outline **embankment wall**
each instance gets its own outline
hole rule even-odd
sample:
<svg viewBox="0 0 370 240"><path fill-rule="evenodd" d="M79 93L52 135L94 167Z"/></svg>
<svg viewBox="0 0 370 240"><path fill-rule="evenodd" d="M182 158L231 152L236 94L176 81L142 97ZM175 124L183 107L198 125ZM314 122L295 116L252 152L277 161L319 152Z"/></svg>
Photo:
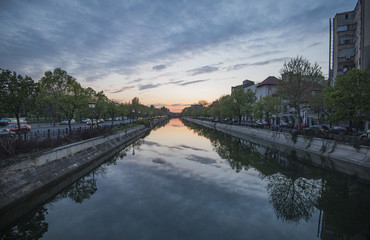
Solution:
<svg viewBox="0 0 370 240"><path fill-rule="evenodd" d="M281 151L295 151L295 154L301 159L308 160L311 164L328 169L341 172L350 175L354 175L365 182L370 183L370 148L365 146L361 146L357 148L349 144L340 143L330 140L318 138L309 138L299 135L298 134L294 140L291 133L287 133L253 128L242 126L225 124L188 118L184 119L205 127L220 131L233 136L261 144L265 146L277 149Z"/></svg>
<svg viewBox="0 0 370 240"><path fill-rule="evenodd" d="M0 169L0 230L10 223L29 211L42 202L48 199L113 156L127 146L150 131L150 128L145 128L143 124L112 135L104 137L98 137L56 148L41 155L24 160L20 162ZM159 122L157 120L153 125Z"/></svg>

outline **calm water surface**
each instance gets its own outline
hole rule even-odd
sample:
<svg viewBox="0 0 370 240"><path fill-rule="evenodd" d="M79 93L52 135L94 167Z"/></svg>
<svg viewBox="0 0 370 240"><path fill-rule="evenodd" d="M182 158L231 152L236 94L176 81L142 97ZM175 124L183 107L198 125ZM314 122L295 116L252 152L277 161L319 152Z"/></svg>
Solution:
<svg viewBox="0 0 370 240"><path fill-rule="evenodd" d="M314 168L297 158L292 154L278 152L249 142L243 141L190 124L173 118L166 126L156 129L89 174L73 184L44 205L25 216L3 235L1 239L302 239L365 239L369 238L370 194L369 186L361 184L350 178Z"/></svg>

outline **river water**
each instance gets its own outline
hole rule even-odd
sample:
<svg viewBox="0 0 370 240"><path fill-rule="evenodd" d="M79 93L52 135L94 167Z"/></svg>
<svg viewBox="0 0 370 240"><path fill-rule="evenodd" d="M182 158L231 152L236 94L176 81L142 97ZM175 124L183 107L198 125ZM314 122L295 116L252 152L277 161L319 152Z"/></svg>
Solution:
<svg viewBox="0 0 370 240"><path fill-rule="evenodd" d="M172 119L165 126L155 129L146 137L137 141L114 157L74 183L38 208L26 215L2 234L0 239L207 239L368 239L370 231L370 186L359 183L356 179L314 167L290 154L279 152L254 143L241 140L177 119Z"/></svg>

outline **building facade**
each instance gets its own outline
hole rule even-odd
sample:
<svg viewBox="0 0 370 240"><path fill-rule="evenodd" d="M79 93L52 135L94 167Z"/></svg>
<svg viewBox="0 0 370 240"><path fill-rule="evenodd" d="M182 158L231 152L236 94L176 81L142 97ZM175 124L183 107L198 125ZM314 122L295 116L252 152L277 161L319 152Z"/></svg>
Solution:
<svg viewBox="0 0 370 240"><path fill-rule="evenodd" d="M359 0L354 10L352 11L337 13L333 21L333 54L332 52L333 62L332 71L333 75L331 76L334 81L331 81L331 85L334 85L336 77L344 74L351 69L356 68L361 70L366 69L370 69L370 2L365 0Z"/></svg>
<svg viewBox="0 0 370 240"><path fill-rule="evenodd" d="M322 113L320 114L315 113L307 103L302 103L300 107L300 121L298 120L297 111L295 108L290 106L286 100L282 100L282 104L280 108L280 113L277 115L273 115L270 120L270 123L275 125L288 124L294 126L299 122L306 126L310 126L315 124L320 123L326 122L326 117ZM277 90L277 85L279 80L275 76L270 76L261 82L256 84L252 81L248 80L243 81L243 84L238 86L232 87L232 91L238 87L243 87L245 93L249 90L255 93L258 102L265 97L273 95ZM312 89L312 93L317 90L321 91L321 89ZM247 121L246 115L242 120Z"/></svg>

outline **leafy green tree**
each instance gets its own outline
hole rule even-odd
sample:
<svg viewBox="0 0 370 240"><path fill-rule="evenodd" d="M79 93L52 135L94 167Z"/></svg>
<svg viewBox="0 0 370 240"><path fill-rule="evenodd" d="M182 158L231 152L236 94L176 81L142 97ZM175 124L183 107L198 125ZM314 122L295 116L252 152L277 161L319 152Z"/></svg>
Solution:
<svg viewBox="0 0 370 240"><path fill-rule="evenodd" d="M336 122L343 120L344 121L349 120L357 123L357 127L361 121L365 121L370 119L370 99L369 95L370 91L370 70L365 70L361 71L357 69L351 69L346 75L337 77L335 83L334 87L328 88L324 91L325 98L325 102L326 106L332 109L333 113L330 118L331 121Z"/></svg>
<svg viewBox="0 0 370 240"><path fill-rule="evenodd" d="M252 121L253 115L254 107L256 103L257 98L255 93L252 90L248 89L245 93L245 104L242 109L242 110L245 115L247 119L251 119Z"/></svg>
<svg viewBox="0 0 370 240"><path fill-rule="evenodd" d="M71 121L78 110L83 108L87 103L86 92L76 80L65 71L59 68L55 68L53 72L49 71L45 72L44 76L41 78L40 82L42 90L45 94L45 99L52 107L56 109L57 113L68 120L69 129L71 130Z"/></svg>
<svg viewBox="0 0 370 240"><path fill-rule="evenodd" d="M210 116L214 117L216 120L220 120L221 118L221 101L222 97L220 97L220 98L214 101L211 105L209 111Z"/></svg>
<svg viewBox="0 0 370 240"><path fill-rule="evenodd" d="M93 110L93 118L95 119L99 119L104 117L107 113L109 102L109 100L107 96L105 95L103 91L99 91L101 92L97 92L93 97L92 101L95 102L95 107Z"/></svg>
<svg viewBox="0 0 370 240"><path fill-rule="evenodd" d="M259 101L255 104L254 111L254 116L259 119L265 118L267 122L270 122L272 115L277 115L280 111L280 107L281 103L280 98L269 95L264 97Z"/></svg>
<svg viewBox="0 0 370 240"><path fill-rule="evenodd" d="M240 124L243 115L244 107L246 103L246 94L244 93L244 89L241 87L235 88L231 95L231 108L233 116L237 116L238 117L238 121Z"/></svg>
<svg viewBox="0 0 370 240"><path fill-rule="evenodd" d="M124 117L129 115L129 111L130 107L128 103L120 103L119 106L119 114Z"/></svg>
<svg viewBox="0 0 370 240"><path fill-rule="evenodd" d="M226 95L224 96L223 96L220 102L220 105L221 115L224 117L232 118L233 116L233 112L232 108L233 100L231 96L232 95Z"/></svg>
<svg viewBox="0 0 370 240"><path fill-rule="evenodd" d="M31 110L33 114L37 117L37 121L40 128L40 117L44 114L46 113L46 107L44 99L44 94L41 88L41 84L38 82L35 83L34 93L34 97Z"/></svg>
<svg viewBox="0 0 370 240"><path fill-rule="evenodd" d="M35 85L34 81L28 76L24 77L8 70L2 70L0 76L0 100L1 98L0 104L1 108L6 112L16 117L18 125L18 129L20 129L20 123L19 119L22 113L27 111L28 104L32 101Z"/></svg>
<svg viewBox="0 0 370 240"><path fill-rule="evenodd" d="M117 116L120 111L120 109L118 103L113 100L108 100L107 105L107 110L108 116L112 119L111 124L112 128L113 126L114 118Z"/></svg>
<svg viewBox="0 0 370 240"><path fill-rule="evenodd" d="M321 119L322 114L329 116L328 108L325 107L324 102L324 89L318 89L317 91L313 91L313 93L310 99L309 100L308 104L310 108L310 111L316 114L317 114L317 119L321 122L325 120L323 119Z"/></svg>
<svg viewBox="0 0 370 240"><path fill-rule="evenodd" d="M227 95L222 98L221 103L221 111L226 115L231 118L236 117L238 118L238 122L241 123L241 118L242 120L243 115L251 116L256 99L255 93L250 90L245 93L243 87L239 87L234 89L231 95Z"/></svg>
<svg viewBox="0 0 370 240"><path fill-rule="evenodd" d="M307 103L309 98L312 94L312 90L323 85L324 79L320 66L316 63L312 65L308 60L301 57L295 57L297 58L292 58L289 62L285 62L281 71L281 79L278 84L276 94L280 96L284 100L288 101L288 104L296 109L296 114L298 121L298 125L302 125L301 118L301 105Z"/></svg>

